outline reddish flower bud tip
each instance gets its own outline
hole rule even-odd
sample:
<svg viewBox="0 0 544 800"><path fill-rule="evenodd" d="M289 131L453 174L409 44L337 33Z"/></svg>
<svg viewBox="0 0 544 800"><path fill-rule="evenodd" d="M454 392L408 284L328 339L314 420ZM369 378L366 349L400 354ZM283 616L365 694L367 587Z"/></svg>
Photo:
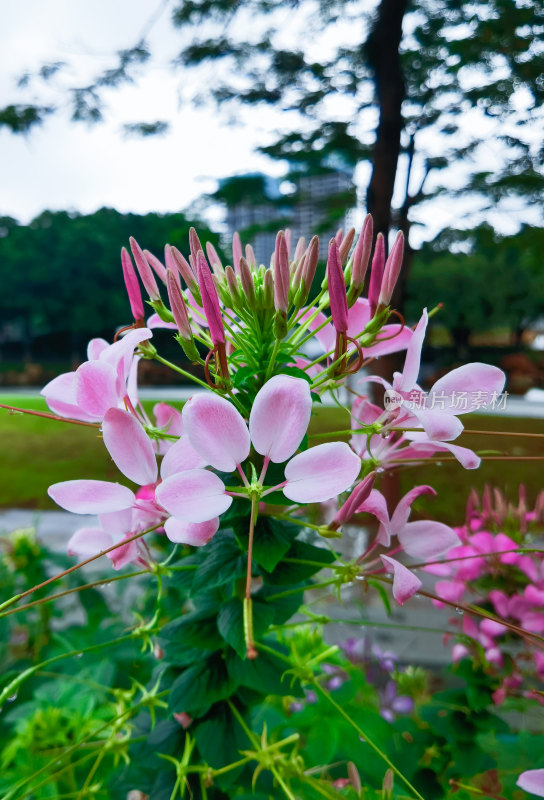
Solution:
<svg viewBox="0 0 544 800"><path fill-rule="evenodd" d="M374 255L372 262L369 289L369 299L372 315L377 307L381 287L382 283L385 264L385 245L383 235L379 233L376 240Z"/></svg>
<svg viewBox="0 0 544 800"><path fill-rule="evenodd" d="M256 300L255 287L253 278L250 267L245 259L241 256L239 263L239 272L243 290L245 294L246 301L251 308L255 308L256 304Z"/></svg>
<svg viewBox="0 0 544 800"><path fill-rule="evenodd" d="M165 267L160 260L149 251L145 249L143 252L148 262L162 282L166 284L166 271Z"/></svg>
<svg viewBox="0 0 544 800"><path fill-rule="evenodd" d="M341 244L339 246L339 252L341 263L345 264L351 248L354 239L355 233L355 229L351 228L343 239Z"/></svg>
<svg viewBox="0 0 544 800"><path fill-rule="evenodd" d="M353 256L353 262L351 280L351 285L357 289L361 289L363 285L371 253L373 236L373 220L370 214L365 219Z"/></svg>
<svg viewBox="0 0 544 800"><path fill-rule="evenodd" d="M292 234L291 229L287 228L286 228L284 233L285 237L285 238L288 257L289 260L291 249L291 242Z"/></svg>
<svg viewBox="0 0 544 800"><path fill-rule="evenodd" d="M136 265L139 274L143 284L151 299L152 300L160 300L160 295L156 281L152 270L142 250L134 238L130 237L129 241L131 249Z"/></svg>
<svg viewBox="0 0 544 800"><path fill-rule="evenodd" d="M257 267L257 262L256 258L255 253L252 246L249 244L245 246L246 259L248 263L251 267Z"/></svg>
<svg viewBox="0 0 544 800"><path fill-rule="evenodd" d="M196 257L197 253L203 249L198 236L194 227L191 227L189 231L189 238L190 252L194 259Z"/></svg>
<svg viewBox="0 0 544 800"><path fill-rule="evenodd" d="M233 266L237 275L239 272L239 264L240 260L243 256L242 246L239 234L236 230L233 235L233 241L232 245L233 255Z"/></svg>
<svg viewBox="0 0 544 800"><path fill-rule="evenodd" d="M225 343L224 329L222 319L218 295L212 276L211 271L202 251L200 250L197 254L196 259L198 282L204 310L209 327L212 342L216 345Z"/></svg>
<svg viewBox="0 0 544 800"><path fill-rule="evenodd" d="M294 257L294 262L299 262L306 249L306 241L304 237L299 237L295 250Z"/></svg>
<svg viewBox="0 0 544 800"><path fill-rule="evenodd" d="M342 242L343 238L343 228L339 228L334 238L338 246L340 246Z"/></svg>
<svg viewBox="0 0 544 800"><path fill-rule="evenodd" d="M344 334L347 332L348 324L348 312L346 288L344 275L340 259L338 245L336 239L331 239L329 245L329 249L327 265L328 284L330 303L330 307L333 324L337 332Z"/></svg>
<svg viewBox="0 0 544 800"><path fill-rule="evenodd" d="M192 340L192 334L186 306L176 275L172 270L166 270L166 282L168 295L173 316L181 337L186 340Z"/></svg>
<svg viewBox="0 0 544 800"><path fill-rule="evenodd" d="M121 251L121 257L123 276L127 292L132 313L136 322L137 321L144 319L145 315L139 282L129 254L124 246Z"/></svg>
<svg viewBox="0 0 544 800"><path fill-rule="evenodd" d="M168 268L175 266L183 278L188 288L192 291L197 284L197 280L191 267L179 250L175 247L170 247L168 244L165 248L165 260ZM170 261L170 257L167 253L171 254L173 265Z"/></svg>
<svg viewBox="0 0 544 800"><path fill-rule="evenodd" d="M319 240L317 236L315 236L311 239L306 252L306 256L302 278L304 284L305 290L309 292L314 279L319 257Z"/></svg>
<svg viewBox="0 0 544 800"><path fill-rule="evenodd" d="M214 246L210 242L206 242L206 253L208 257L209 262L216 276L221 279L224 277L224 272L222 263L216 250Z"/></svg>
<svg viewBox="0 0 544 800"><path fill-rule="evenodd" d="M397 235L393 246L385 265L383 277L378 301L378 305L384 307L390 304L391 298L399 276L402 264L404 249L404 235L400 230Z"/></svg>
<svg viewBox="0 0 544 800"><path fill-rule="evenodd" d="M275 244L274 263L274 304L277 311L287 312L289 304L289 288L290 282L289 259L287 244L284 232L280 231L277 235Z"/></svg>

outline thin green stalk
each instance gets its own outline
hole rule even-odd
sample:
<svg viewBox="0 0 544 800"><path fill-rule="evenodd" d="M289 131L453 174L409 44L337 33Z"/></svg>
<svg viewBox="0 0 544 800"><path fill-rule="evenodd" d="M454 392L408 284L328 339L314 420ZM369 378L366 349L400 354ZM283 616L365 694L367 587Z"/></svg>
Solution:
<svg viewBox="0 0 544 800"><path fill-rule="evenodd" d="M276 338L271 355L269 361L265 375L265 382L270 378L281 342L282 341Z"/></svg>
<svg viewBox="0 0 544 800"><path fill-rule="evenodd" d="M258 497L257 493L253 493L251 499L251 510L249 530L248 555L246 582L243 610L244 633L246 648L246 653L248 658L253 659L257 657L257 652L255 648L253 625L253 612L251 594L252 568L252 555L253 549L254 531L258 513Z"/></svg>
<svg viewBox="0 0 544 800"><path fill-rule="evenodd" d="M308 586L299 587L275 594L267 597L265 601L269 602L298 593L302 593L308 590L322 588L324 588L333 584L337 583L337 577L329 580L312 584Z"/></svg>
<svg viewBox="0 0 544 800"><path fill-rule="evenodd" d="M186 371L164 358L156 354L153 358L160 363L166 366L182 375L192 381L209 390L210 388L207 383L198 378L189 372Z"/></svg>
<svg viewBox="0 0 544 800"><path fill-rule="evenodd" d="M393 763L389 758L368 735L368 734L359 727L344 710L319 683L315 678L313 684L317 691L333 706L358 734L388 766L416 797L420 800L425 800L417 790L397 767Z"/></svg>
<svg viewBox="0 0 544 800"><path fill-rule="evenodd" d="M29 603L4 612L0 613L0 618L2 618L16 613L27 610L33 607L47 603L65 596L83 591L87 589L106 584L145 574L149 574L151 570L143 570L106 578L66 590L55 594Z"/></svg>

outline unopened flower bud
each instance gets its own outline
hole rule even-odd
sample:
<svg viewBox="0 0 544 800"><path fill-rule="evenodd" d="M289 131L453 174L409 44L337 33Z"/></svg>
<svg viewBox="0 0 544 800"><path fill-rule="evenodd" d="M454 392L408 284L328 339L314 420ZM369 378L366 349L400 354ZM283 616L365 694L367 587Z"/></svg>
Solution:
<svg viewBox="0 0 544 800"><path fill-rule="evenodd" d="M249 243L245 247L246 259L250 267L257 267L257 262L255 254L253 247Z"/></svg>
<svg viewBox="0 0 544 800"><path fill-rule="evenodd" d="M394 290L401 270L404 250L404 234L399 230L385 266L382 283L378 300L378 309L386 307L390 305L392 295Z"/></svg>
<svg viewBox="0 0 544 800"><path fill-rule="evenodd" d="M329 249L327 265L328 286L330 302L330 307L333 324L337 332L343 334L347 333L348 323L348 312L345 280L336 240L331 238L329 245Z"/></svg>
<svg viewBox="0 0 544 800"><path fill-rule="evenodd" d="M238 279L233 269L229 264L225 268L225 273L228 289L232 303L235 308L243 308L243 302L238 282Z"/></svg>
<svg viewBox="0 0 544 800"><path fill-rule="evenodd" d="M139 282L128 252L124 246L121 251L121 259L124 282L126 287L127 292L132 313L136 322L143 320L145 315Z"/></svg>
<svg viewBox="0 0 544 800"><path fill-rule="evenodd" d="M224 271L222 263L213 244L207 241L206 246L206 251L208 258L210 264L212 268L214 273L219 280L223 280L224 276Z"/></svg>
<svg viewBox="0 0 544 800"><path fill-rule="evenodd" d="M343 228L339 228L334 238L338 246L339 248L341 244L343 239Z"/></svg>
<svg viewBox="0 0 544 800"><path fill-rule="evenodd" d="M239 274L239 266L240 260L243 256L242 246L239 234L236 230L233 235L232 249L233 253L233 266L236 274Z"/></svg>
<svg viewBox="0 0 544 800"><path fill-rule="evenodd" d="M170 304L174 320L178 328L180 336L183 340L192 340L192 334L186 305L179 285L175 275L171 270L167 270L167 290Z"/></svg>
<svg viewBox="0 0 544 800"><path fill-rule="evenodd" d="M373 233L373 221L372 217L369 213L365 220L352 257L352 264L350 282L350 288L348 294L348 306L353 305L358 297L363 287L372 247Z"/></svg>
<svg viewBox="0 0 544 800"><path fill-rule="evenodd" d="M218 295L212 276L211 271L202 251L199 251L196 258L198 281L203 306L210 333L214 346L225 343L224 329Z"/></svg>
<svg viewBox="0 0 544 800"><path fill-rule="evenodd" d="M285 232L285 239L288 259L289 259L291 250L291 229L287 228L286 228L284 234Z"/></svg>
<svg viewBox="0 0 544 800"><path fill-rule="evenodd" d="M253 277L247 261L242 257L239 262L239 271L242 288L244 292L247 305L252 309L256 309L257 304L256 299L255 287Z"/></svg>
<svg viewBox="0 0 544 800"><path fill-rule="evenodd" d="M274 304L277 311L287 314L289 303L289 291L290 277L288 249L284 232L280 231L276 238L274 258Z"/></svg>
<svg viewBox="0 0 544 800"><path fill-rule="evenodd" d="M160 260L149 251L146 248L143 252L148 262L155 272L160 280L165 284L166 282L166 271L165 267Z"/></svg>
<svg viewBox="0 0 544 800"><path fill-rule="evenodd" d="M379 233L376 240L374 255L372 262L368 297L370 304L371 312L371 316L374 316L378 303L379 296L382 283L385 264L385 245L383 235Z"/></svg>
<svg viewBox="0 0 544 800"><path fill-rule="evenodd" d="M130 237L129 242L139 275L146 290L151 300L156 301L160 301L160 295L156 281L152 270L146 259L142 250L134 238Z"/></svg>
<svg viewBox="0 0 544 800"><path fill-rule="evenodd" d="M273 308L274 304L274 283L273 274L271 269L266 269L263 280L263 304L264 308Z"/></svg>
<svg viewBox="0 0 544 800"><path fill-rule="evenodd" d="M338 511L329 527L335 530L350 520L360 506L369 496L375 481L375 474L369 475L355 487L345 502Z"/></svg>
<svg viewBox="0 0 544 800"><path fill-rule="evenodd" d="M196 258L199 251L203 250L201 243L194 227L191 227L189 231L189 237L190 253L196 264Z"/></svg>
<svg viewBox="0 0 544 800"><path fill-rule="evenodd" d="M299 237L298 241L295 249L294 258L293 257L294 262L299 262L306 248L306 241L304 237Z"/></svg>
<svg viewBox="0 0 544 800"><path fill-rule="evenodd" d="M193 295L198 291L198 283L195 275L191 267L179 250L175 246L165 245L165 260L167 269L177 268L177 269L183 278L187 286Z"/></svg>
<svg viewBox="0 0 544 800"><path fill-rule="evenodd" d="M355 229L351 228L343 239L339 247L339 254L342 265L344 265L346 261L353 243L355 234Z"/></svg>

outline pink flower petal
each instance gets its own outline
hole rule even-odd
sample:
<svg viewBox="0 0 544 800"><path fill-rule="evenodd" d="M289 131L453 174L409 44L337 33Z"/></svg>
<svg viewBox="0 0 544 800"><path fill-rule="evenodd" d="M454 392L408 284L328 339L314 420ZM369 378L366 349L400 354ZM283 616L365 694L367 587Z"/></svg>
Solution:
<svg viewBox="0 0 544 800"><path fill-rule="evenodd" d="M129 412L116 408L110 408L105 416L102 427L104 443L115 464L124 475L134 482L142 486L154 483L157 479L158 475L157 463L153 446L142 425Z"/></svg>
<svg viewBox="0 0 544 800"><path fill-rule="evenodd" d="M107 554L107 557L112 561L112 565L115 570L119 570L124 566L131 563L136 565L138 562L138 541L134 540L125 544L120 543L119 547Z"/></svg>
<svg viewBox="0 0 544 800"><path fill-rule="evenodd" d="M208 521L218 516L228 509L232 502L232 498L225 494L225 486L219 477L213 473L203 469L194 469L173 475L162 482L156 489L156 499L168 512L180 520L187 522L199 523Z"/></svg>
<svg viewBox="0 0 544 800"><path fill-rule="evenodd" d="M422 348L428 322L428 317L427 310L424 309L423 314L414 332L410 342L407 348L406 357L399 388L403 391L408 392L414 388L418 377L420 366Z"/></svg>
<svg viewBox="0 0 544 800"><path fill-rule="evenodd" d="M406 432L405 437L413 442L413 446L410 451L414 450L416 455L419 451L423 458L432 456L435 452L450 452L459 462L466 469L475 469L479 467L481 462L481 458L468 448L446 442L437 442L429 439L426 433L422 432ZM412 451L409 455L412 456Z"/></svg>
<svg viewBox="0 0 544 800"><path fill-rule="evenodd" d="M166 430L171 435L181 436L183 433L183 424L181 411L163 402L159 402L153 408L153 412L157 426Z"/></svg>
<svg viewBox="0 0 544 800"><path fill-rule="evenodd" d="M147 320L147 327L150 329L165 329L178 330L178 326L173 322L167 322L162 320L159 315L155 313L150 316Z"/></svg>
<svg viewBox="0 0 544 800"><path fill-rule="evenodd" d="M100 421L103 416L90 414L82 410L77 403L75 388L75 372L68 372L58 376L48 383L40 392L44 397L50 409L56 414L63 417L93 422Z"/></svg>
<svg viewBox="0 0 544 800"><path fill-rule="evenodd" d="M307 381L303 379L284 375L277 375L268 380L255 397L249 420L249 429L252 442L257 452L270 458L271 462L278 463L286 461L296 452L307 430L310 419L312 402L310 387Z"/></svg>
<svg viewBox="0 0 544 800"><path fill-rule="evenodd" d="M370 357L375 357L401 351L407 349L415 333L408 327L395 324L390 325L385 325L381 330L378 339L371 345L364 348L364 354Z"/></svg>
<svg viewBox="0 0 544 800"><path fill-rule="evenodd" d="M534 770L529 770L521 773L517 781L516 785L525 791L526 791L539 797L544 797L544 769L538 769Z"/></svg>
<svg viewBox="0 0 544 800"><path fill-rule="evenodd" d="M207 466L208 462L195 450L191 444L188 436L184 435L170 448L164 457L161 466L161 476L163 480L175 474L185 471Z"/></svg>
<svg viewBox="0 0 544 800"><path fill-rule="evenodd" d="M371 317L371 311L368 299L364 298L359 298L355 303L348 311L348 324L347 335L351 338L357 338L363 332Z"/></svg>
<svg viewBox="0 0 544 800"><path fill-rule="evenodd" d="M506 377L503 371L496 367L485 363L473 362L453 370L437 381L430 390L429 397L435 396L435 403L440 402L440 408L451 414L464 414L482 407L482 403L490 404L493 395L497 396L503 391ZM467 408L460 407L456 400L460 393L463 393L467 400ZM479 404L477 400L479 395L482 399Z"/></svg>
<svg viewBox="0 0 544 800"><path fill-rule="evenodd" d="M68 555L76 555L82 557L93 556L106 549L114 544L112 537L100 528L83 528L76 531L69 540L67 546Z"/></svg>
<svg viewBox="0 0 544 800"><path fill-rule="evenodd" d="M391 534L394 535L400 531L406 524L410 515L412 503L420 496L426 494L430 494L436 496L436 492L431 486L425 485L414 487L414 488L402 497L397 506L391 518Z"/></svg>
<svg viewBox="0 0 544 800"><path fill-rule="evenodd" d="M444 441L452 440L458 437L462 431L464 427L460 420L454 415L442 410L411 408L412 413L419 421L428 437L433 440ZM409 421L403 421L402 426L410 427Z"/></svg>
<svg viewBox="0 0 544 800"><path fill-rule="evenodd" d="M135 348L141 343L152 338L153 334L151 330L147 328L140 328L129 331L100 354L100 361L111 365L116 372L120 374L123 380L127 379L131 366Z"/></svg>
<svg viewBox="0 0 544 800"><path fill-rule="evenodd" d="M285 496L292 501L302 503L320 502L333 498L350 487L358 476L361 465L361 460L349 447L345 442L334 442L316 446L297 455L288 462L285 469L287 484L283 489Z"/></svg>
<svg viewBox="0 0 544 800"><path fill-rule="evenodd" d="M184 428L194 449L214 468L226 472L231 472L248 457L250 446L250 436L244 419L230 402L211 393L192 396L185 405L182 412Z"/></svg>
<svg viewBox="0 0 544 800"><path fill-rule="evenodd" d="M334 327L327 316L322 312L318 312L316 316L305 326L310 331L317 331L315 335L317 340L321 345L325 353L334 350L336 335ZM316 307L311 307L298 319L301 324L311 317L316 311Z"/></svg>
<svg viewBox="0 0 544 800"><path fill-rule="evenodd" d="M54 484L48 488L48 494L54 501L63 508L74 513L87 514L99 514L122 510L131 507L135 501L135 496L130 489L117 483L95 480L72 480Z"/></svg>
<svg viewBox="0 0 544 800"><path fill-rule="evenodd" d="M430 520L422 520L406 524L398 534L398 539L403 549L408 555L423 561L431 561L445 554L453 547L460 544L459 538L453 529L442 523Z"/></svg>
<svg viewBox="0 0 544 800"><path fill-rule="evenodd" d="M133 508L128 508L122 510L99 515L99 521L103 530L111 536L113 543L120 540L123 536L132 531L132 527Z"/></svg>
<svg viewBox="0 0 544 800"><path fill-rule="evenodd" d="M97 418L103 418L109 409L118 405L119 397L117 386L117 374L112 366L99 360L84 362L75 373L75 390L77 403L81 409Z"/></svg>
<svg viewBox="0 0 544 800"><path fill-rule="evenodd" d="M207 544L217 531L219 527L219 518L216 517L201 523L196 523L184 522L171 516L165 523L164 527L167 536L169 540L175 543L180 543L198 547Z"/></svg>
<svg viewBox="0 0 544 800"><path fill-rule="evenodd" d="M403 605L405 602L418 592L422 585L421 581L405 566L395 559L382 555L380 557L386 569L389 573L393 573L393 587L392 589L394 598L399 605Z"/></svg>
<svg viewBox="0 0 544 800"><path fill-rule="evenodd" d="M101 338L94 338L89 341L87 348L87 356L88 360L97 360L100 356L103 351L107 349L110 345L105 339Z"/></svg>

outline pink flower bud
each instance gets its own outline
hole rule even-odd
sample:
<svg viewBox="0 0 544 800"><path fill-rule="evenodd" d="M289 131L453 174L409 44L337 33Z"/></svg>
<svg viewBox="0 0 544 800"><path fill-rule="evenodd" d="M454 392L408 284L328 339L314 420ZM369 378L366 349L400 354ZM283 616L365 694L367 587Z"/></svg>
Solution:
<svg viewBox="0 0 544 800"><path fill-rule="evenodd" d="M263 301L264 307L269 309L273 308L274 302L274 285L273 274L271 269L266 269L263 280Z"/></svg>
<svg viewBox="0 0 544 800"><path fill-rule="evenodd" d="M289 291L290 277L288 249L284 232L280 231L276 238L274 260L274 300L275 310L287 313L289 302Z"/></svg>
<svg viewBox="0 0 544 800"><path fill-rule="evenodd" d="M134 238L130 237L129 241L136 265L138 271L144 287L152 300L156 301L161 299L157 284L151 268L146 259L142 250Z"/></svg>
<svg viewBox="0 0 544 800"><path fill-rule="evenodd" d="M216 277L223 280L224 274L223 266L220 259L214 246L210 242L206 242L206 251L208 258L210 264Z"/></svg>
<svg viewBox="0 0 544 800"><path fill-rule="evenodd" d="M333 324L337 332L344 334L347 332L348 324L348 311L346 289L344 276L338 250L338 245L335 239L331 239L329 245L329 249L327 265L328 285L330 301L330 307Z"/></svg>
<svg viewBox="0 0 544 800"><path fill-rule="evenodd" d="M218 295L210 269L202 251L199 251L196 258L198 281L203 306L213 344L216 345L225 343L224 329L222 319Z"/></svg>
<svg viewBox="0 0 544 800"><path fill-rule="evenodd" d="M165 260L167 269L177 269L183 278L186 284L192 293L197 284L197 281L195 276L191 267L179 250L175 247L171 247L170 245L165 245Z"/></svg>
<svg viewBox="0 0 544 800"><path fill-rule="evenodd" d="M315 236L311 239L306 252L306 256L303 273L302 274L302 280L306 291L309 292L315 276L319 255L319 240L317 236Z"/></svg>
<svg viewBox="0 0 544 800"><path fill-rule="evenodd" d="M291 230L288 228L286 228L284 234L285 232L285 239L287 251L288 258L289 260L291 249Z"/></svg>
<svg viewBox="0 0 544 800"><path fill-rule="evenodd" d="M232 249L233 251L233 266L236 273L239 274L239 265L240 259L243 255L242 246L239 234L236 230L233 235Z"/></svg>
<svg viewBox="0 0 544 800"><path fill-rule="evenodd" d="M129 254L124 246L121 251L121 260L124 280L127 292L132 313L136 321L143 320L145 315L139 283Z"/></svg>
<svg viewBox="0 0 544 800"><path fill-rule="evenodd" d="M402 264L404 249L404 235L400 230L397 235L393 246L386 263L378 301L378 305L385 307L390 304L391 298L399 276Z"/></svg>
<svg viewBox="0 0 544 800"><path fill-rule="evenodd" d="M299 262L306 248L306 241L304 237L299 237L295 250L294 257L294 262Z"/></svg>
<svg viewBox="0 0 544 800"><path fill-rule="evenodd" d="M354 239L355 233L355 229L351 228L343 239L341 244L339 247L339 252L341 263L345 264L351 248Z"/></svg>
<svg viewBox="0 0 544 800"><path fill-rule="evenodd" d="M167 269L166 276L166 282L168 295L171 308L174 319L179 331L181 338L187 340L192 340L192 333L188 316L186 305L180 288L176 276L173 271Z"/></svg>
<svg viewBox="0 0 544 800"><path fill-rule="evenodd" d="M161 261L148 250L144 250L143 253L151 267L152 267L159 278L165 285L166 282L166 270L164 266Z"/></svg>
<svg viewBox="0 0 544 800"><path fill-rule="evenodd" d="M379 233L376 240L374 255L372 262L368 297L370 304L372 317L377 307L383 276L385 264L385 247L383 235Z"/></svg>
<svg viewBox="0 0 544 800"><path fill-rule="evenodd" d="M353 256L352 263L351 285L357 289L361 289L363 285L367 269L372 247L373 233L373 220L370 214L365 219Z"/></svg>
<svg viewBox="0 0 544 800"><path fill-rule="evenodd" d="M242 300L238 283L238 279L234 271L229 264L225 269L225 274L228 288L232 301L235 306L240 306L244 304Z"/></svg>
<svg viewBox="0 0 544 800"><path fill-rule="evenodd" d="M257 262L255 254L253 248L249 243L245 247L246 259L250 267L257 267Z"/></svg>
<svg viewBox="0 0 544 800"><path fill-rule="evenodd" d="M343 238L343 228L339 228L334 238L339 248L340 244L341 245Z"/></svg>
<svg viewBox="0 0 544 800"><path fill-rule="evenodd" d="M189 238L190 252L193 259L196 259L197 254L201 249L203 252L203 249L198 236L194 227L191 227L189 231Z"/></svg>
<svg viewBox="0 0 544 800"><path fill-rule="evenodd" d="M339 527L350 520L352 516L356 513L358 508L369 496L375 481L375 474L369 475L355 487L348 498L336 514L330 527L334 529Z"/></svg>
<svg viewBox="0 0 544 800"><path fill-rule="evenodd" d="M239 263L239 272L243 290L245 294L245 298L247 303L251 308L255 308L256 304L256 300L255 287L253 277L247 261L242 256Z"/></svg>

